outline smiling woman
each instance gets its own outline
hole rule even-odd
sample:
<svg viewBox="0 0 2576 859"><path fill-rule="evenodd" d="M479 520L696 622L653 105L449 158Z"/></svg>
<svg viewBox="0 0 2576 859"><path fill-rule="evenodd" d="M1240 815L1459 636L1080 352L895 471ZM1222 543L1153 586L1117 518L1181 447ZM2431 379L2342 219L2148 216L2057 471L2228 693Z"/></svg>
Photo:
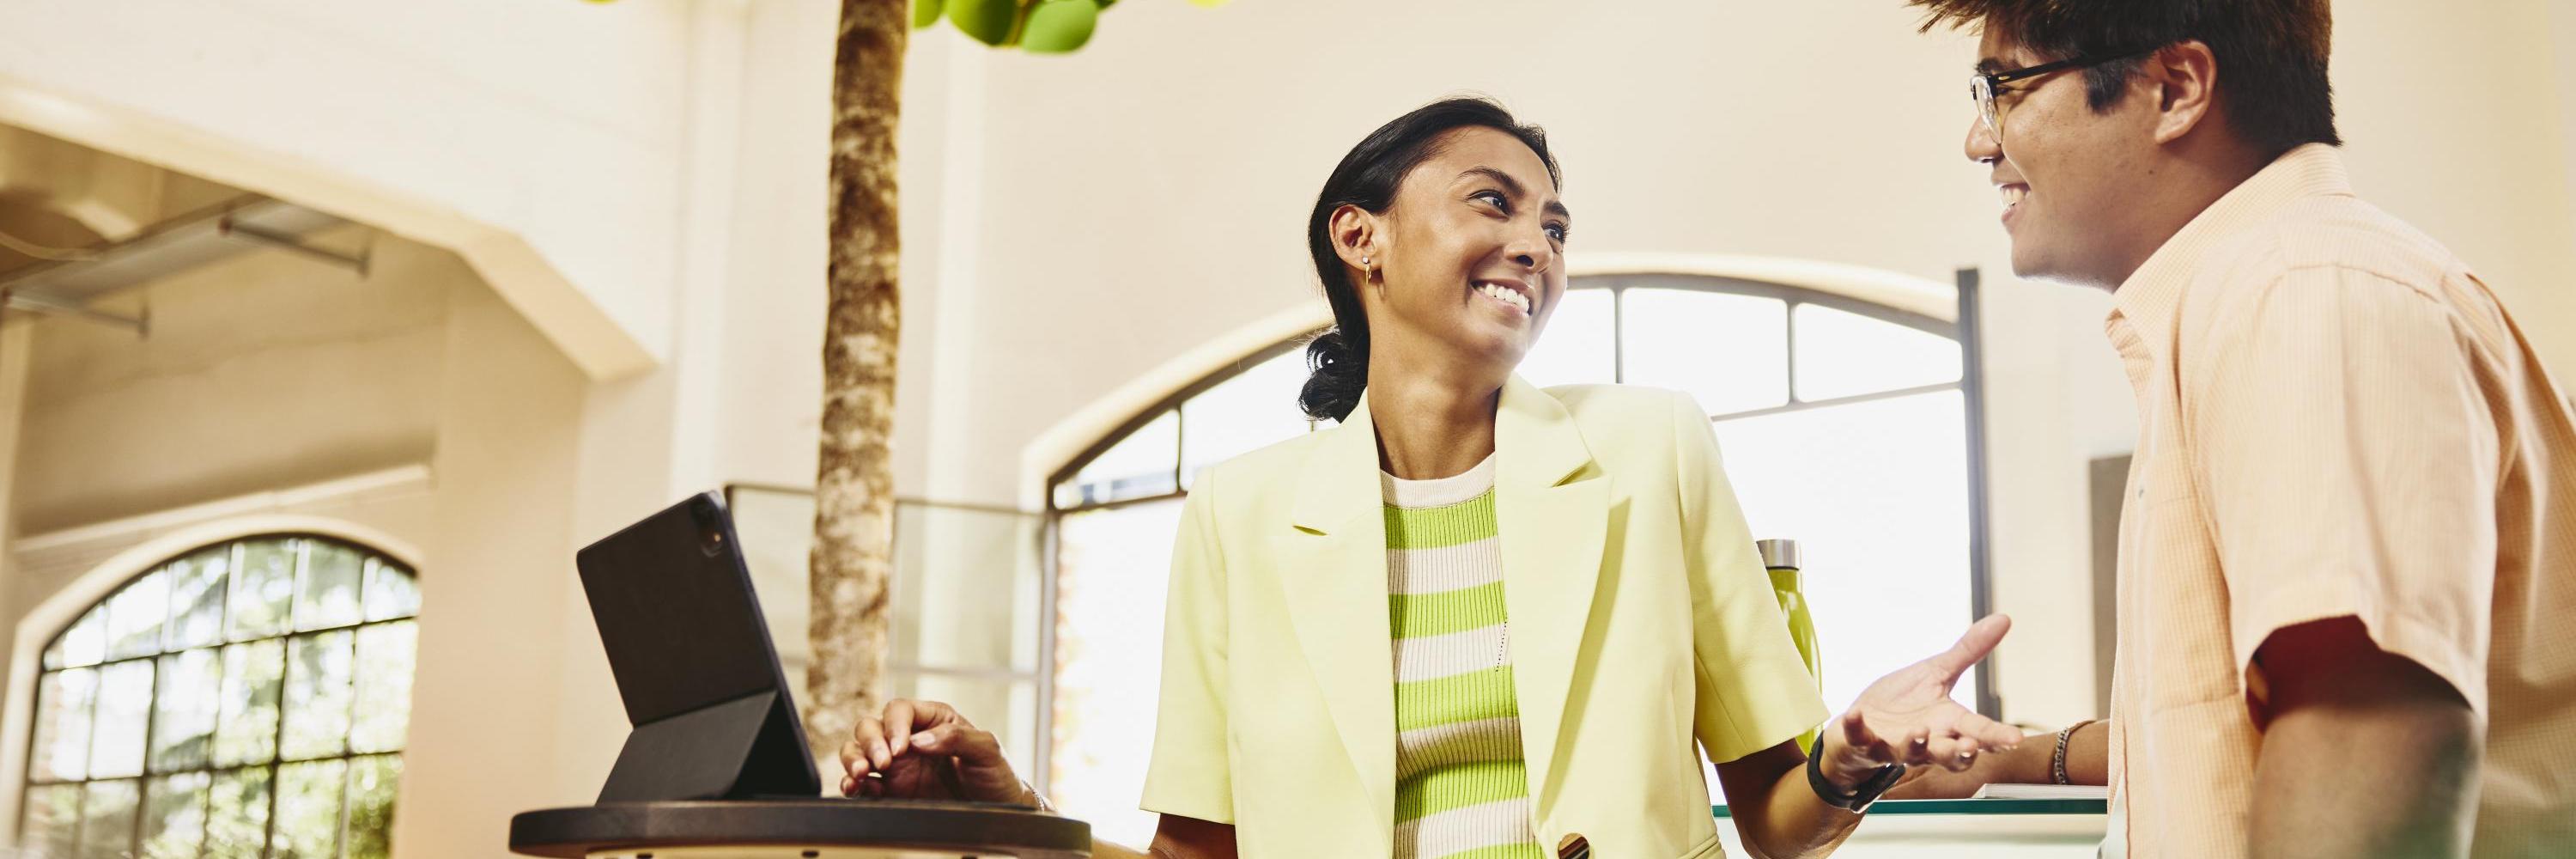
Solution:
<svg viewBox="0 0 2576 859"><path fill-rule="evenodd" d="M1308 419L1337 424L1185 474L1188 412L1137 423L1171 444L1111 449L1082 472L1175 449L1173 475L1132 485L1189 488L1177 512L1160 504L1127 545L1173 531L1159 683L1141 806L1153 813L1156 856L1707 855L1718 848L1700 750L1738 810L1730 821L1757 852L1784 856L1831 848L1909 764L1965 768L1980 753L2021 739L1952 698L1954 685L2006 632L2004 618L1983 619L1952 646L1858 687L1851 704L1812 747L1791 742L1828 718L1814 678L1792 644L1703 407L1681 391L1589 383L1541 389L1515 374L1567 298L1569 213L1543 136L1488 101L1436 102L1379 127L1336 166L1309 217L1309 248L1338 325L1308 346L1309 378L1297 398ZM987 735L948 707L895 702L842 750L851 782L896 790L919 752L950 756L970 798L1033 802ZM1060 631L1095 598L1132 610L1141 594L1060 578ZM1774 315L1828 336L1869 330L1868 321L1780 308ZM1791 374L1780 390L1867 391L1857 373ZM1705 307L1649 287L1633 297L1673 320ZM1956 620L1937 600L1890 603L1905 628L1924 611ZM1063 795L1087 812L1135 794L1088 790ZM1085 701L1084 672L1065 672L1057 703ZM1058 665L1089 660L1087 643L1068 631ZM1148 647L1135 623L1111 621L1130 654ZM1921 387L1955 383L1956 349L1948 373L1915 378ZM1067 718L1056 734L1096 724Z"/></svg>
<svg viewBox="0 0 2576 859"><path fill-rule="evenodd" d="M1819 637L1825 648L1824 698L1835 709L1849 705L1865 682L1948 640L1942 625L1914 622L1925 615L1967 619L1972 605L1962 352L1953 323L1881 302L1877 293L1823 282L1806 287L1743 277L1658 272L1699 269L1674 258L1617 273L1572 276L1541 341L1517 370L1536 385L1628 383L1687 390L1708 409L1754 536L1796 538L1805 546ZM1051 697L1039 703L1052 724L1035 756L1049 762L1040 784L1065 810L1114 840L1141 841L1153 832L1154 816L1134 808L1155 728L1131 703L1155 697L1173 533L1183 500L1209 465L1313 432L1294 402L1306 371L1298 337L1252 351L1121 424L1138 428L1106 435L1060 469L1050 485L1048 563L1053 590Z"/></svg>

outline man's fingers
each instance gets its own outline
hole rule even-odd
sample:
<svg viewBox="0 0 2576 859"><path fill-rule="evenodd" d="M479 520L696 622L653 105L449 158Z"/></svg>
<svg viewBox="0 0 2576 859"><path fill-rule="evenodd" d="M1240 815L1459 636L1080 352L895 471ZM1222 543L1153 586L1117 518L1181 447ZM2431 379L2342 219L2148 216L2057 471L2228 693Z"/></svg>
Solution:
<svg viewBox="0 0 2576 859"><path fill-rule="evenodd" d="M1989 654L2010 629L2010 619L2006 615L1992 614L1974 623L1950 649L1932 658L1947 683L1954 683L1960 675Z"/></svg>

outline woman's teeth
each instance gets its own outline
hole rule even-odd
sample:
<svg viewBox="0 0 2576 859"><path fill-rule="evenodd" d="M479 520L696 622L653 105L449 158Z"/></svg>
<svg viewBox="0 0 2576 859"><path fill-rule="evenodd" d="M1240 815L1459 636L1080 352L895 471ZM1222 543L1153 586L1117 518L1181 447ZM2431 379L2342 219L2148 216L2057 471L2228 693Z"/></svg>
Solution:
<svg viewBox="0 0 2576 859"><path fill-rule="evenodd" d="M1492 284L1478 284L1476 291L1486 296L1513 306L1525 315L1529 314L1531 309L1527 298L1520 292Z"/></svg>

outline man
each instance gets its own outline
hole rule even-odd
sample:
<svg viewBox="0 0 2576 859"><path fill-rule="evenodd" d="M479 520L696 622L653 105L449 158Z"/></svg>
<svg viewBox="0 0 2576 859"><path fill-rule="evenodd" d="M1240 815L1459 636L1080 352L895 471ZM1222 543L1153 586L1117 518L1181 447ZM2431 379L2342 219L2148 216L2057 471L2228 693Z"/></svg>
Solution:
<svg viewBox="0 0 2576 859"><path fill-rule="evenodd" d="M2576 856L2576 617L2576 419L2510 317L2468 267L2428 237L2355 197L2340 159L2327 73L2330 19L2326 0L1910 0L1936 25L1975 27L1983 33L1966 152L2000 188L2016 274L2112 290L2108 332L2134 388L2142 424L2118 546L2118 641L2110 729L2074 735L2107 746L2113 813L2105 854L2138 857ZM2053 744L2035 741L1985 768L2047 773Z"/></svg>

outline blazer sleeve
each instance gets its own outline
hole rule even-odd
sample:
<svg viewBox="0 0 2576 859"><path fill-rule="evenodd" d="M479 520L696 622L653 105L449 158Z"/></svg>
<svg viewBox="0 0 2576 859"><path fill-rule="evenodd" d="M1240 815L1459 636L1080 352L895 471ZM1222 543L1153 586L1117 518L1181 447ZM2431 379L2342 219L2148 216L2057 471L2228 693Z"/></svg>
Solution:
<svg viewBox="0 0 2576 859"><path fill-rule="evenodd" d="M1214 521L1215 472L1203 472L1185 502L1173 553L1164 631L1163 665L1155 735L1141 805L1144 810L1221 823L1233 823L1228 736L1228 608L1224 565Z"/></svg>
<svg viewBox="0 0 2576 859"><path fill-rule="evenodd" d="M1694 730L1710 761L1724 764L1778 744L1821 724L1828 716L1815 682L1798 654L1736 498L1725 475L1713 426L1697 402L1685 394L1675 396L1673 414L1684 555L1691 600L1695 677Z"/></svg>

